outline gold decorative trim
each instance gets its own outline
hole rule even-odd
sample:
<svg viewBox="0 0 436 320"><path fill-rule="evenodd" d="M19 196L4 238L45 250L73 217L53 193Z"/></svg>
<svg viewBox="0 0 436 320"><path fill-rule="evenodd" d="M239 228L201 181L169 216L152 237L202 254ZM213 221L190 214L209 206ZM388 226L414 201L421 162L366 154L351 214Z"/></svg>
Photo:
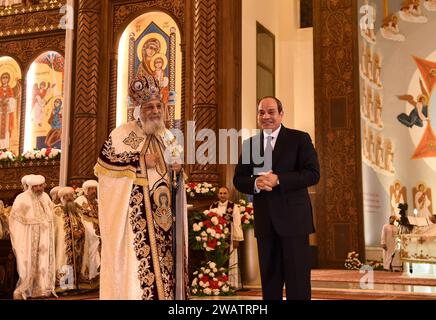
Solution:
<svg viewBox="0 0 436 320"><path fill-rule="evenodd" d="M123 143L128 146L135 150L137 149L144 139L143 137L139 137L134 131L129 132L129 136L123 140Z"/></svg>
<svg viewBox="0 0 436 320"><path fill-rule="evenodd" d="M56 30L61 30L62 26L59 24L57 25L49 25L48 27L44 26L42 27L28 28L24 28L17 30L9 30L5 32L1 31L0 32L0 37L4 37L11 36L21 35L39 32L51 31Z"/></svg>
<svg viewBox="0 0 436 320"><path fill-rule="evenodd" d="M0 17L2 17L16 15L35 12L52 10L55 9L59 8L59 9L66 4L65 1L60 1L54 0L55 2L56 3L40 5L36 5L24 7L20 7L5 9L1 9L0 12Z"/></svg>
<svg viewBox="0 0 436 320"><path fill-rule="evenodd" d="M136 179L136 170L132 166L128 166L124 167L121 170L119 167L108 165L99 159L98 158L97 163L94 167L94 173L97 178L99 174L105 175L110 177L117 178L127 177L132 179Z"/></svg>
<svg viewBox="0 0 436 320"><path fill-rule="evenodd" d="M145 205L145 210L147 219L147 223L149 234L150 244L152 255L153 267L155 274L156 285L158 293L159 300L165 300L165 295L160 265L159 261L159 257L157 249L156 238L154 227L151 203L149 195L149 187L148 182L143 188L143 193ZM146 174L145 158L145 154L147 150L151 140L151 135L148 135L145 143L141 152L140 161L141 172Z"/></svg>
<svg viewBox="0 0 436 320"><path fill-rule="evenodd" d="M134 182L135 185L139 185L145 187L143 186L148 186L148 179L146 178L136 178Z"/></svg>
<svg viewBox="0 0 436 320"><path fill-rule="evenodd" d="M436 261L429 261L417 259L409 258L405 258L401 257L401 261L410 263L414 263L427 264L436 265Z"/></svg>

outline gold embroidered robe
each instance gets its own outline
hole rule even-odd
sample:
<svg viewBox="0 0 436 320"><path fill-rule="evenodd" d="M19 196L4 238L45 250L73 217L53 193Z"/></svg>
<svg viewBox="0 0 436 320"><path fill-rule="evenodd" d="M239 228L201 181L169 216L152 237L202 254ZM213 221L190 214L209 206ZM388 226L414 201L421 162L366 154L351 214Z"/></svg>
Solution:
<svg viewBox="0 0 436 320"><path fill-rule="evenodd" d="M183 293L174 296L176 279L178 288L183 286L183 290L176 290L185 293L186 285L187 235L178 232L177 243L177 268L179 275L175 276L173 257L173 221L171 209L171 181L170 172L164 160L164 151L174 140L170 132L166 131L159 135L145 135L138 120L121 125L113 131L101 150L94 172L99 177L99 217L102 245L100 283L100 299L185 299ZM145 153L154 154L157 159L156 168L146 168ZM177 227L187 229L186 204Z"/></svg>

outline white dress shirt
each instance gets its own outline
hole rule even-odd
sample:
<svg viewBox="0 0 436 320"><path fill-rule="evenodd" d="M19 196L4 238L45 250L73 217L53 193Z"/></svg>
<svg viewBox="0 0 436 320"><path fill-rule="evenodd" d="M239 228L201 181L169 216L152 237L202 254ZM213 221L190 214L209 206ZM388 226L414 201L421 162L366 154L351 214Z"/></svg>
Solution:
<svg viewBox="0 0 436 320"><path fill-rule="evenodd" d="M272 147L274 151L274 149L277 139L277 138L282 127L282 125L280 125L279 128L274 131L270 134L266 134L265 130L263 131L264 135L264 150L266 149L267 141L270 136L272 137L271 142ZM256 183L257 179L256 178L254 185L254 187L255 193L259 193L261 190L258 188Z"/></svg>
<svg viewBox="0 0 436 320"><path fill-rule="evenodd" d="M263 130L264 136L264 150L265 150L267 142L268 137L271 136L272 138L271 142L273 150L274 150L275 145L277 140L277 138L281 129L282 125L280 125L278 129L277 129L273 132L270 134L266 134L264 129L264 132Z"/></svg>

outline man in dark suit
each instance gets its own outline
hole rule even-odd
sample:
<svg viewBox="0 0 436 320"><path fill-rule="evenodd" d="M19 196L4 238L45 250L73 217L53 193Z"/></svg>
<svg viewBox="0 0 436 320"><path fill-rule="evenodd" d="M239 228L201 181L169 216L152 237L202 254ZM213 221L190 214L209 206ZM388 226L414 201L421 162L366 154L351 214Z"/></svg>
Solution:
<svg viewBox="0 0 436 320"><path fill-rule="evenodd" d="M281 102L276 97L265 97L260 102L258 108L258 123L262 130L261 134L244 141L243 145L242 154L236 167L233 181L236 188L242 193L254 195L255 232L257 240L263 296L264 300L282 300L284 283L286 287L286 296L288 300L309 300L311 296L310 271L311 255L309 244L309 234L314 232L311 204L307 188L318 183L320 176L320 170L316 152L308 134L303 132L286 128L282 125L283 109Z"/></svg>

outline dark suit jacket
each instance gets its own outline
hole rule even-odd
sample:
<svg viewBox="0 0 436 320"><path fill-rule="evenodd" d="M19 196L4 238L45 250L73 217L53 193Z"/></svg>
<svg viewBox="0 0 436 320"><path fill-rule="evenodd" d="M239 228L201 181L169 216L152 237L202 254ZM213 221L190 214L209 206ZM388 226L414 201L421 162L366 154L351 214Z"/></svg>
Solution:
<svg viewBox="0 0 436 320"><path fill-rule="evenodd" d="M233 181L236 188L241 192L247 194L254 194L255 233L257 237L267 237L273 233L283 236L296 236L307 235L314 232L312 209L307 188L318 183L320 176L320 170L316 152L310 137L307 133L286 128L282 124L274 149L272 157L272 171L278 175L280 184L270 192L261 191L255 195L254 187L257 176L253 174L253 169L264 164L256 165L251 155L247 164L242 164L242 155L253 154L249 151L254 150L263 156L263 133L244 141L241 156L236 167Z"/></svg>

